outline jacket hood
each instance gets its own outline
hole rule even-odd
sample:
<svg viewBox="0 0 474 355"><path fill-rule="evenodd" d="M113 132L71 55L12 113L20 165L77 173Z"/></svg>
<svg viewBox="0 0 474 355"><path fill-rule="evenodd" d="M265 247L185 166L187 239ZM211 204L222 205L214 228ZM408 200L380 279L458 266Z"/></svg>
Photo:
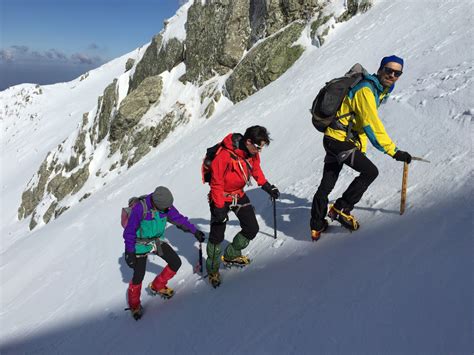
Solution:
<svg viewBox="0 0 474 355"><path fill-rule="evenodd" d="M243 135L239 133L230 133L225 137L221 143L225 148L232 151L237 155L245 159L249 157L249 154L246 149L242 149L240 143L243 137Z"/></svg>

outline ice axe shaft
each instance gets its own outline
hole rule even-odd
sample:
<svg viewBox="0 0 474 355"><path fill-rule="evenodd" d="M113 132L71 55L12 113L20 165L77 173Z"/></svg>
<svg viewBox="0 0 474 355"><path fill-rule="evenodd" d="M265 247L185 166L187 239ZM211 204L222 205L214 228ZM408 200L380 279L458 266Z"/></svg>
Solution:
<svg viewBox="0 0 474 355"><path fill-rule="evenodd" d="M400 215L403 215L404 211L405 211L406 199L407 182L408 176L408 163L406 162L404 162L403 173L402 183L401 196L400 211Z"/></svg>
<svg viewBox="0 0 474 355"><path fill-rule="evenodd" d="M273 212L274 228L274 239L277 239L277 230L276 213L276 199L274 198L272 198L273 206Z"/></svg>
<svg viewBox="0 0 474 355"><path fill-rule="evenodd" d="M407 183L408 177L408 165L410 165L406 162L404 162L403 173L402 183L401 196L400 210L400 214L401 216L405 212L406 200ZM412 156L412 160L415 161L419 161L429 163L431 162L427 160L419 157Z"/></svg>

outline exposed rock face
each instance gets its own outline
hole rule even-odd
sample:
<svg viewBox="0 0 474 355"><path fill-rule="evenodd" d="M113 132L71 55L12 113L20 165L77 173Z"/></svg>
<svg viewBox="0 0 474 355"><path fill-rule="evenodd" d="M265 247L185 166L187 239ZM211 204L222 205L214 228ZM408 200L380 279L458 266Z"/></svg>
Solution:
<svg viewBox="0 0 474 355"><path fill-rule="evenodd" d="M250 0L250 12L249 19L250 23L251 31L249 42L249 48L255 44L259 40L266 36L266 25L267 9L266 0Z"/></svg>
<svg viewBox="0 0 474 355"><path fill-rule="evenodd" d="M50 206L46 212L43 216L43 221L46 223L48 223L51 219L53 217L54 213L55 210L58 205L58 203L57 202L53 202Z"/></svg>
<svg viewBox="0 0 474 355"><path fill-rule="evenodd" d="M189 8L186 29L186 65L187 71L184 80L201 83L217 74L224 74L236 65L241 58L248 45L250 35L249 0L217 0L203 4L201 1L197 1Z"/></svg>
<svg viewBox="0 0 474 355"><path fill-rule="evenodd" d="M114 80L104 91L104 95L101 101L99 97L101 103L99 112L98 116L96 120L98 127L97 143L101 142L105 138L109 131L110 127L110 122L113 111L116 107L117 103L117 94L116 92L117 80Z"/></svg>
<svg viewBox="0 0 474 355"><path fill-rule="evenodd" d="M158 75L156 76L148 77L132 92L123 100L116 116L111 123L110 132L110 141L116 141L124 137L127 131L134 127L148 110L153 103L157 102L161 94L162 88L162 78Z"/></svg>
<svg viewBox="0 0 474 355"><path fill-rule="evenodd" d="M79 191L87 180L89 176L89 163L88 163L69 176L64 176L60 174L56 175L49 183L47 186L47 192L54 196L57 200L61 200L65 197L70 194L74 194Z"/></svg>
<svg viewBox="0 0 474 355"><path fill-rule="evenodd" d="M303 20L307 21L312 17L316 10L320 8L318 4L318 0L267 0L267 16L266 21L267 35L271 35L290 23L297 20Z"/></svg>
<svg viewBox="0 0 474 355"><path fill-rule="evenodd" d="M346 21L350 19L354 16L359 13L363 13L370 9L372 5L372 1L370 0L347 0L347 10L338 18L338 22L342 22Z"/></svg>
<svg viewBox="0 0 474 355"><path fill-rule="evenodd" d="M184 60L184 44L175 38L171 38L167 43L163 44L163 39L161 34L160 34L153 37L152 41L145 52L141 60L137 65L135 72L129 86L129 93L137 88L146 78L158 75L167 70L170 70Z"/></svg>
<svg viewBox="0 0 474 355"><path fill-rule="evenodd" d="M79 202L89 197L96 190L88 188L96 184L85 184L90 180L101 180L111 172L118 173L134 165L156 147L177 127L187 123L192 119L211 118L220 107L223 92L234 103L241 101L275 80L288 70L304 51L303 47L295 44L306 27L314 45L322 46L325 37L335 22L345 21L357 14L369 10L372 0L346 0L346 12L337 16L328 10L329 0L197 0L188 8L185 43L173 37L163 41L165 32L154 36L138 64L131 57L127 60L123 77L130 78L128 88L118 87L120 81L116 79L104 89L103 95L98 98L97 107L84 114L77 130L47 156L23 192L17 218L22 219L32 216L29 225L31 230L42 222L47 223L56 218L70 208L68 197L81 191ZM190 109L168 90L169 82L163 83L163 72L169 71L184 61L186 65L186 72L179 80L192 82L199 107ZM33 92L23 92L21 105L25 106L37 95L43 93L38 85ZM128 95L119 103L119 93ZM89 73L85 73L81 80L87 79ZM168 100L160 100L162 95ZM95 154L100 147L101 153Z"/></svg>
<svg viewBox="0 0 474 355"><path fill-rule="evenodd" d="M310 36L312 40L312 44L318 47L320 47L324 42L324 38L327 34L329 30L329 27L326 27L325 31L320 34L318 34L318 30L330 20L333 17L329 15L325 15L323 12L319 12L317 19L311 23L311 31Z"/></svg>
<svg viewBox="0 0 474 355"><path fill-rule="evenodd" d="M301 21L296 21L283 30L259 44L240 62L226 82L226 90L229 97L233 102L238 102L246 98L275 80L285 72L300 56L304 51L303 47L298 45L294 46L293 43L299 38L304 27L305 23Z"/></svg>
<svg viewBox="0 0 474 355"><path fill-rule="evenodd" d="M126 72L130 70L133 66L135 64L135 60L132 58L128 58L128 59L125 66L125 70Z"/></svg>
<svg viewBox="0 0 474 355"><path fill-rule="evenodd" d="M41 165L35 177L37 178L37 183L33 186L24 191L22 195L22 201L20 206L18 210L18 217L20 220L32 214L36 207L41 201L43 197L47 181L53 170L48 165L47 158Z"/></svg>
<svg viewBox="0 0 474 355"><path fill-rule="evenodd" d="M145 156L151 149L159 144L178 126L189 122L191 115L186 109L184 104L177 102L167 114L154 126L143 127L139 125L129 132L113 149L120 150L121 156L120 165L122 166L126 165L129 168Z"/></svg>

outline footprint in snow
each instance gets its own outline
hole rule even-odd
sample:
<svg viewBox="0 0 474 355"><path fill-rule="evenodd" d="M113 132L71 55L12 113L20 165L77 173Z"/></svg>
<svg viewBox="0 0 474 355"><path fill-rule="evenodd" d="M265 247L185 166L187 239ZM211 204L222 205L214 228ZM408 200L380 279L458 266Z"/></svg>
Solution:
<svg viewBox="0 0 474 355"><path fill-rule="evenodd" d="M272 245L273 248L280 248L283 244L284 243L283 239L280 238L280 239L275 240L273 244Z"/></svg>

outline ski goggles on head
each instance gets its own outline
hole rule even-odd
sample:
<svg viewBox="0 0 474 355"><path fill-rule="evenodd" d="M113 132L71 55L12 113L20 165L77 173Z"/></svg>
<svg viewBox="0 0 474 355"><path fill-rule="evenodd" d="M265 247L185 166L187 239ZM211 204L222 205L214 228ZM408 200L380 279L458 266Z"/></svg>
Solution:
<svg viewBox="0 0 474 355"><path fill-rule="evenodd" d="M387 75L391 75L393 73L396 78L397 76L397 78L401 76L403 72L399 70L397 70L387 67L383 67L383 70Z"/></svg>

